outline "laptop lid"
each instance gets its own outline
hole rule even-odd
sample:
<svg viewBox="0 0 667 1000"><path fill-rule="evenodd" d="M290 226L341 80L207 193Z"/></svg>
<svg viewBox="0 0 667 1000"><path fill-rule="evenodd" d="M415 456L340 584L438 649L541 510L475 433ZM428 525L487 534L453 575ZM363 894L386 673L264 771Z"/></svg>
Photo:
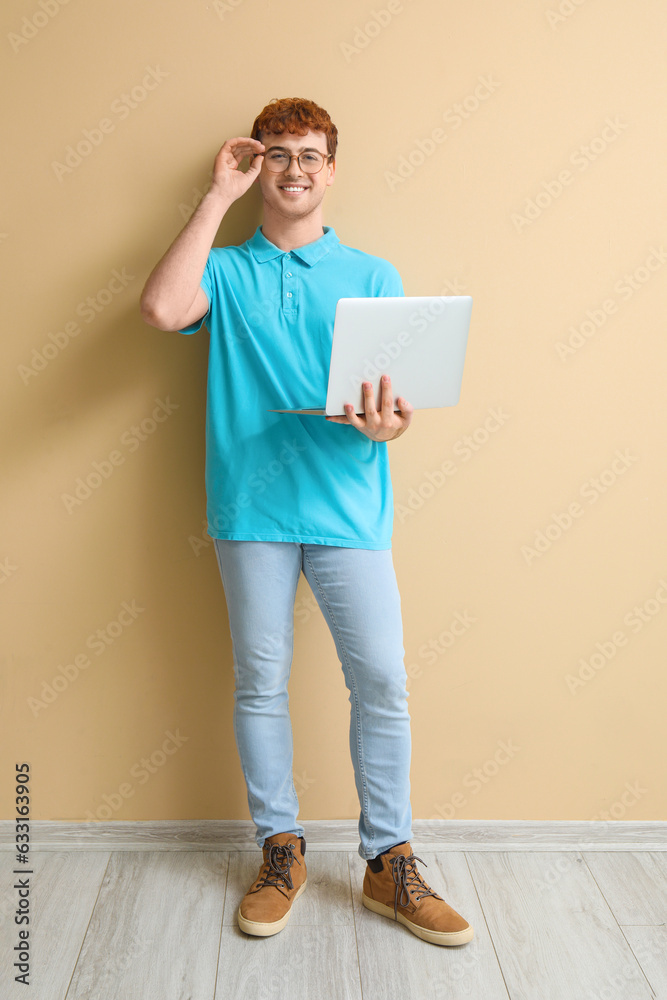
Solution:
<svg viewBox="0 0 667 1000"><path fill-rule="evenodd" d="M377 407L381 401L380 377L386 373L391 376L394 410L398 409L396 399L402 395L417 409L457 405L459 401L472 305L471 296L386 297L340 298L336 308L326 403L323 408L277 409L269 412L297 413L319 415L345 415L344 404L350 401L360 415L364 413L362 382L372 382Z"/></svg>

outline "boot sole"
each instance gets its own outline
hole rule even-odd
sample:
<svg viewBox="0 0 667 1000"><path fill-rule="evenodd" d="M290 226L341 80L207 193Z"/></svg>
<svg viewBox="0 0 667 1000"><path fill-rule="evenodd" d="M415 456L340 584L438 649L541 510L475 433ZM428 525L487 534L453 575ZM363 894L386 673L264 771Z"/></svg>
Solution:
<svg viewBox="0 0 667 1000"><path fill-rule="evenodd" d="M396 919L407 927L413 933L420 938L428 942L444 946L455 946L467 943L474 937L474 931L471 926L459 931L445 932L440 932L419 926L409 920L399 911L395 919L393 908L389 907L382 903L368 897L362 893L362 904L372 911L390 918L392 921Z"/></svg>
<svg viewBox="0 0 667 1000"><path fill-rule="evenodd" d="M243 917L239 909L238 916L238 922L239 926L245 933L256 936L270 936L279 932L285 927L289 920L291 913L291 907L303 892L307 884L307 878L299 888L293 898L290 907L281 919L271 922L260 922L249 920Z"/></svg>

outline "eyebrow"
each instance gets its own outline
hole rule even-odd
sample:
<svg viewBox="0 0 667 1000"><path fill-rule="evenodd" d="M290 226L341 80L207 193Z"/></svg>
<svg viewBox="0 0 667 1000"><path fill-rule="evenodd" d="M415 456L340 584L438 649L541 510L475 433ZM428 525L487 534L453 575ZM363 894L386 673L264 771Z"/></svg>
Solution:
<svg viewBox="0 0 667 1000"><path fill-rule="evenodd" d="M326 155L320 150L315 147L303 147L297 152L300 153L309 151L313 151ZM278 150L283 151L289 153L289 150L287 148L275 145L277 146L271 146L267 148L266 152L273 150Z"/></svg>

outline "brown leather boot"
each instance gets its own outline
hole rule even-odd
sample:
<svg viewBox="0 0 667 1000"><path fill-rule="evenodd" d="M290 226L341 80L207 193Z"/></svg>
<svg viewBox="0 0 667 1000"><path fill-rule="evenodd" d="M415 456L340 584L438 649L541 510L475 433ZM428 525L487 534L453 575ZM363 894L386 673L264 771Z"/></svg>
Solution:
<svg viewBox="0 0 667 1000"><path fill-rule="evenodd" d="M413 854L408 841L391 848L388 852L368 861L362 889L362 903L369 909L403 923L417 936L431 943L448 946L465 944L473 938L474 932L468 922L445 902L443 898L428 886L417 870L416 861L424 862Z"/></svg>
<svg viewBox="0 0 667 1000"><path fill-rule="evenodd" d="M257 878L239 906L238 921L240 928L248 934L259 936L270 936L282 930L289 920L292 904L301 894L306 887L307 877L305 858L306 841L292 833L279 833L266 839L263 846L264 861Z"/></svg>

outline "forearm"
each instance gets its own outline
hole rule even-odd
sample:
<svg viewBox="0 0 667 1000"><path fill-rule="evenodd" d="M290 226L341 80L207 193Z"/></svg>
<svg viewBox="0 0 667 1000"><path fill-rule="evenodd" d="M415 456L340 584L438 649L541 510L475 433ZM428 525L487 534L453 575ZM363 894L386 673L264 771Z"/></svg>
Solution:
<svg viewBox="0 0 667 1000"><path fill-rule="evenodd" d="M190 308L199 289L207 258L222 220L231 203L228 198L212 188L203 198L189 221L150 274L143 289L140 302L142 316L149 322L157 322L169 325L177 322Z"/></svg>

